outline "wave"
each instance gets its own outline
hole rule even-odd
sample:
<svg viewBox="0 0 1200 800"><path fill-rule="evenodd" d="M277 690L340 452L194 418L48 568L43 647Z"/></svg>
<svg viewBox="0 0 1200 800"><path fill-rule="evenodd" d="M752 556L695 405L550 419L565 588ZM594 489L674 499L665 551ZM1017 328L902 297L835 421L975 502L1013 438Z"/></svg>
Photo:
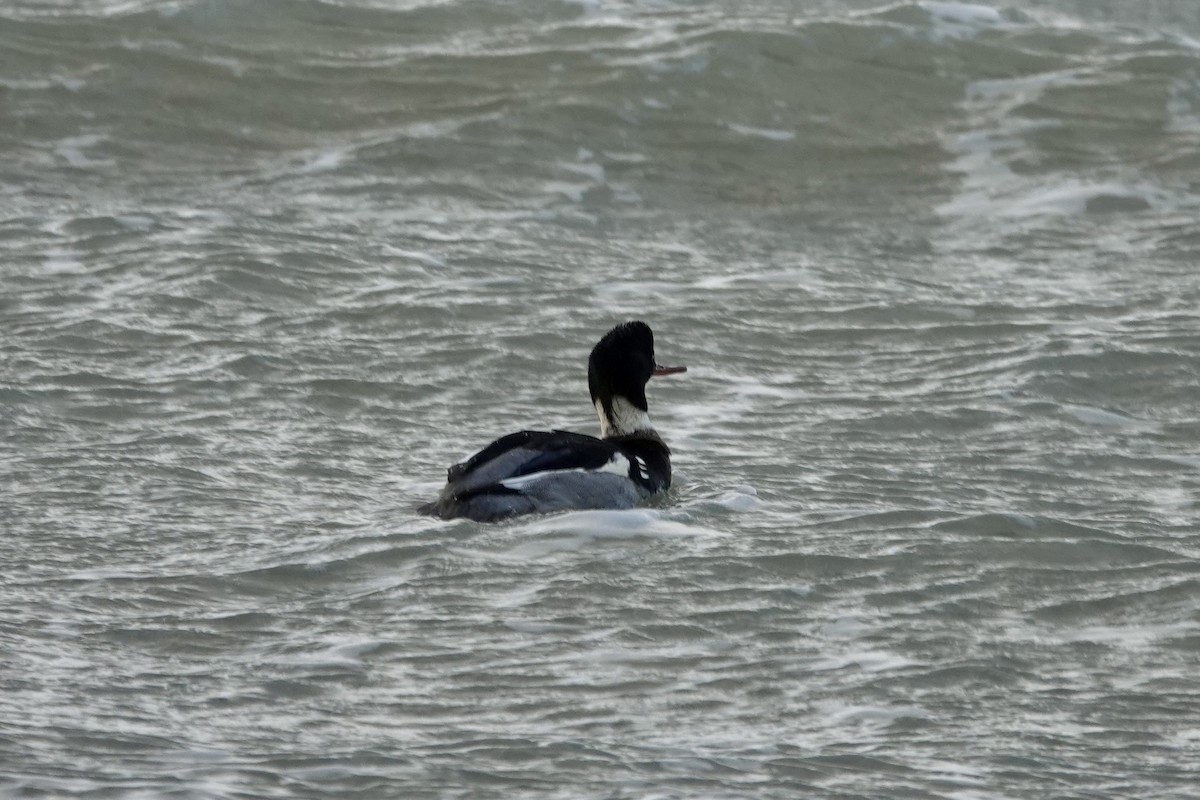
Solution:
<svg viewBox="0 0 1200 800"><path fill-rule="evenodd" d="M270 191L309 186L315 178L354 194L374 174L425 197L461 193L479 203L633 206L688 198L753 206L815 205L880 184L923 187L920 210L975 236L994 227L1007 233L1047 216L1107 216L1195 208L1187 168L1194 168L1200 127L1200 44L1176 33L1088 26L1067 17L948 2L899 3L838 16L804 15L772 7L736 16L675 6L594 8L566 3L534 3L518 8L466 2L398 7L318 2L196 0L171 4L97 4L93 13L37 14L28 5L6 11L0 42L12 59L0 77L11 117L40 119L39 134L22 136L19 178L96 175L134 184L186 174L236 193L255 190L237 178L267 175ZM894 212L913 213L912 189L893 197Z"/></svg>

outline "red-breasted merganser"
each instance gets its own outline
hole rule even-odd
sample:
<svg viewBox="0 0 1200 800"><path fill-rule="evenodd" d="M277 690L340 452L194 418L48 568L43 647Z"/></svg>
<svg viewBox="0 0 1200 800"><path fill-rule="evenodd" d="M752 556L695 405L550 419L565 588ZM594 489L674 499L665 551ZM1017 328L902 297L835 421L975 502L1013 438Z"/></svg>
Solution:
<svg viewBox="0 0 1200 800"><path fill-rule="evenodd" d="M686 367L663 367L655 362L653 331L642 321L629 321L609 330L590 353L588 371L590 395L600 420L601 438L565 431L522 431L502 437L448 471L447 483L436 500L417 509L421 512L447 519L464 517L480 521L492 521L516 515L578 509L622 509L632 507L651 495L668 489L671 481L670 451L650 422L645 387L651 377L686 372Z"/></svg>

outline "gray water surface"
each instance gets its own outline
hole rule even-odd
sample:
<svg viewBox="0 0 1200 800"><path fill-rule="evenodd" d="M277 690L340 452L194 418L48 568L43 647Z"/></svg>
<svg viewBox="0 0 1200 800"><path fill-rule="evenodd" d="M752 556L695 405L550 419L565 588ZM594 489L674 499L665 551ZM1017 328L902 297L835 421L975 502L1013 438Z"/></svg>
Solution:
<svg viewBox="0 0 1200 800"><path fill-rule="evenodd" d="M1194 3L960 3L384 2L314 0L20 0L0 9L0 793L11 797L1200 798L1200 11ZM586 354L605 329L635 317L654 326L659 357L690 372L650 384L651 415L674 452L676 486L645 510L562 514L491 525L423 519L413 509L438 491L448 466L502 434L524 428L598 429L586 390Z"/></svg>

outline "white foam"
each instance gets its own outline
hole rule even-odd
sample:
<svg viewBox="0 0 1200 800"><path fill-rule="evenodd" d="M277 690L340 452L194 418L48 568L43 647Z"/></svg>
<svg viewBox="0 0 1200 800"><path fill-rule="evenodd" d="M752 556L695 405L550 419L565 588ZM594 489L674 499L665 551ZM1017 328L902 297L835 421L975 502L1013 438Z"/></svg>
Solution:
<svg viewBox="0 0 1200 800"><path fill-rule="evenodd" d="M1164 455L1159 457L1167 461L1196 469L1200 469L1200 455L1189 456L1181 455Z"/></svg>
<svg viewBox="0 0 1200 800"><path fill-rule="evenodd" d="M300 167L300 171L304 173L313 173L333 170L342 164L345 159L347 152L345 148L329 148L319 152Z"/></svg>
<svg viewBox="0 0 1200 800"><path fill-rule="evenodd" d="M302 671L321 671L340 670L360 671L366 668L363 657L378 650L385 643L381 640L368 638L339 637L331 641L328 646L319 651L297 653L284 657L283 661Z"/></svg>
<svg viewBox="0 0 1200 800"><path fill-rule="evenodd" d="M934 758L925 758L917 762L922 771L936 774L941 780L956 783L965 783L971 785L987 785L989 773L985 770L964 763ZM970 797L985 798L993 798L991 794L972 794L957 794L961 798ZM922 719L930 719L931 715L926 714Z"/></svg>
<svg viewBox="0 0 1200 800"><path fill-rule="evenodd" d="M717 500L717 505L729 511L742 513L759 509L763 506L763 502L754 494L739 492L734 491L726 494Z"/></svg>
<svg viewBox="0 0 1200 800"><path fill-rule="evenodd" d="M78 274L83 272L84 268L76 253L63 250L52 250L47 252L43 262L43 269L50 274Z"/></svg>
<svg viewBox="0 0 1200 800"><path fill-rule="evenodd" d="M54 148L54 152L71 166L82 169L100 166L109 166L116 162L111 159L100 159L92 158L84 151L93 148L105 140L103 136L91 134L80 136L63 138L57 142Z"/></svg>
<svg viewBox="0 0 1200 800"><path fill-rule="evenodd" d="M874 673L899 670L912 665L912 660L894 653L882 650L862 649L864 650L851 650L840 654L828 656L812 665L813 670L821 671L825 670L832 671L847 669L855 669L862 672Z"/></svg>
<svg viewBox="0 0 1200 800"><path fill-rule="evenodd" d="M1062 642L1084 642L1102 644L1129 650L1144 650L1156 645L1161 641L1188 636L1194 633L1194 626L1186 622L1148 623L1144 621L1125 625L1118 624L1108 625L1102 624L1075 626L1062 630L1060 638Z"/></svg>
<svg viewBox="0 0 1200 800"><path fill-rule="evenodd" d="M155 221L153 217L147 215L135 214L123 214L114 217L115 221L122 227L130 231L143 232L150 230L154 225Z"/></svg>
<svg viewBox="0 0 1200 800"><path fill-rule="evenodd" d="M671 538L690 537L715 532L666 519L661 513L650 509L611 510L602 509L578 511L537 519L523 526L527 533L538 534L557 534L568 533L594 540L603 539L622 539L643 537L658 538Z"/></svg>
<svg viewBox="0 0 1200 800"><path fill-rule="evenodd" d="M796 136L795 131L789 130L775 129L747 126L734 123L726 123L726 127L735 132L744 135L779 142L795 140Z"/></svg>
<svg viewBox="0 0 1200 800"><path fill-rule="evenodd" d="M427 267L442 268L447 267L447 262L445 258L421 251L409 250L400 248L390 245L385 245L384 250L387 254L396 256L402 258L413 260Z"/></svg>
<svg viewBox="0 0 1200 800"><path fill-rule="evenodd" d="M645 299L649 297L669 295L677 290L676 284L660 281L598 281L593 284L592 290L602 301L613 304L627 304L640 308L644 306Z"/></svg>
<svg viewBox="0 0 1200 800"><path fill-rule="evenodd" d="M1152 423L1117 413L1089 406L1073 405L1065 405L1064 410L1078 421L1088 425L1099 427L1138 430L1151 429L1155 427Z"/></svg>
<svg viewBox="0 0 1200 800"><path fill-rule="evenodd" d="M1146 490L1145 499L1165 515L1172 515L1178 517L1181 524L1189 524L1194 521L1191 515L1195 505L1195 496L1191 489L1180 486L1163 486L1159 488Z"/></svg>
<svg viewBox="0 0 1200 800"><path fill-rule="evenodd" d="M535 634L550 633L561 633L578 631L578 626L556 623L544 622L529 620L505 620L504 625L510 629L518 632Z"/></svg>
<svg viewBox="0 0 1200 800"><path fill-rule="evenodd" d="M547 181L542 184L542 190L547 194L558 194L563 196L575 203L582 203L586 192L594 185L590 183L572 183L560 181Z"/></svg>
<svg viewBox="0 0 1200 800"><path fill-rule="evenodd" d="M1200 134L1200 80L1189 78L1176 80L1172 84L1167 103L1169 119L1165 129L1168 133L1183 134Z"/></svg>
<svg viewBox="0 0 1200 800"><path fill-rule="evenodd" d="M1143 203L1149 208L1160 206L1161 191L1150 185L1126 185L1114 182L1089 182L1077 180L1068 180L1052 186L1034 187L1010 203L1007 208L1001 209L1002 213L1010 217L1027 217L1060 214L1077 215L1088 211L1096 201L1105 200L1128 201L1131 207Z"/></svg>
<svg viewBox="0 0 1200 800"><path fill-rule="evenodd" d="M565 170L591 179L597 182L601 182L605 180L605 170L603 165L592 162L559 162L559 166Z"/></svg>
<svg viewBox="0 0 1200 800"><path fill-rule="evenodd" d="M213 56L209 55L204 57L205 62L226 70L236 77L240 78L244 76L246 72L246 66L240 61L233 58L221 56Z"/></svg>
<svg viewBox="0 0 1200 800"><path fill-rule="evenodd" d="M585 16L590 16L599 12L603 6L602 0L563 0L566 4L571 5L578 6L581 13Z"/></svg>
<svg viewBox="0 0 1200 800"><path fill-rule="evenodd" d="M936 42L952 39L967 39L974 38L986 31L1002 27L1010 24L998 10L991 7L977 4L930 0L916 4L927 14L931 25L929 37Z"/></svg>
<svg viewBox="0 0 1200 800"><path fill-rule="evenodd" d="M923 709L915 706L885 707L873 706L841 706L830 709L828 715L838 724L844 725L848 724L857 725L887 726L901 719L929 719L933 716Z"/></svg>
<svg viewBox="0 0 1200 800"><path fill-rule="evenodd" d="M620 183L614 183L609 186L613 193L613 200L617 202L631 204L636 204L642 201L641 195L629 185Z"/></svg>
<svg viewBox="0 0 1200 800"><path fill-rule="evenodd" d="M977 4L925 0L918 5L930 15L936 22L948 23L960 26L969 26L981 28L988 27L993 27L1004 23L1004 19L998 10L991 7Z"/></svg>
<svg viewBox="0 0 1200 800"><path fill-rule="evenodd" d="M935 210L939 215L961 228L976 249L979 235L1002 236L1025 227L1031 221L1095 213L1137 212L1172 207L1187 200L1177 191L1168 190L1157 181L1133 175L1094 179L1063 171L1018 172L1011 165L1037 157L1033 137L1050 128L1060 127L1061 121L1050 116L1030 119L1027 109L1053 106L1046 96L1056 90L1101 85L1105 80L1084 69L1071 69L1003 79L977 81L968 85L960 106L970 128L945 139L942 146L954 156L947 168L960 176L959 191ZM1176 103L1181 126L1187 124L1181 100Z"/></svg>
<svg viewBox="0 0 1200 800"><path fill-rule="evenodd" d="M663 513L652 509L632 509L628 510L586 510L526 519L513 531L520 537L520 543L502 553L485 553L471 550L470 555L487 560L526 562L562 553L581 552L604 542L681 539L725 536L721 532L704 527L668 519Z"/></svg>
<svg viewBox="0 0 1200 800"><path fill-rule="evenodd" d="M57 76L54 80L60 85L73 93L77 93L83 89L86 85L86 81L81 79L63 76Z"/></svg>

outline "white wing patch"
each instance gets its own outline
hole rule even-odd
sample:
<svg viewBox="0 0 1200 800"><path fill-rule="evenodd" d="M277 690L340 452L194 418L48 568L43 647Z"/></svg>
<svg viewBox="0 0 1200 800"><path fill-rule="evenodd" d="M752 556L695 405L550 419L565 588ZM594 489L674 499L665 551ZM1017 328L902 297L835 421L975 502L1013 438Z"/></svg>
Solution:
<svg viewBox="0 0 1200 800"><path fill-rule="evenodd" d="M641 457L633 456L631 462L630 458L620 453L614 453L613 457L597 471L610 472L626 477L632 478L634 465L643 480L649 480L650 476L646 463Z"/></svg>
<svg viewBox="0 0 1200 800"><path fill-rule="evenodd" d="M525 475L517 476L499 481L499 485L503 486L510 489L518 490L531 484L555 475L584 472L589 471L581 468L574 469L554 470L549 470L531 473Z"/></svg>
<svg viewBox="0 0 1200 800"><path fill-rule="evenodd" d="M613 454L613 457L596 471L603 472L610 472L625 477L629 477L630 473L630 464L629 459L619 452Z"/></svg>
<svg viewBox="0 0 1200 800"><path fill-rule="evenodd" d="M634 456L634 461L636 464L640 475L643 480L649 480L650 476L646 463L641 457Z"/></svg>
<svg viewBox="0 0 1200 800"><path fill-rule="evenodd" d="M521 489L531 484L557 475L588 472L599 473L610 473L629 478L631 474L631 461L621 453L614 453L613 457L598 468L589 470L582 468L551 470L542 471L500 480L499 485L515 490ZM633 457L638 469L644 479L648 479L649 475L641 458Z"/></svg>

